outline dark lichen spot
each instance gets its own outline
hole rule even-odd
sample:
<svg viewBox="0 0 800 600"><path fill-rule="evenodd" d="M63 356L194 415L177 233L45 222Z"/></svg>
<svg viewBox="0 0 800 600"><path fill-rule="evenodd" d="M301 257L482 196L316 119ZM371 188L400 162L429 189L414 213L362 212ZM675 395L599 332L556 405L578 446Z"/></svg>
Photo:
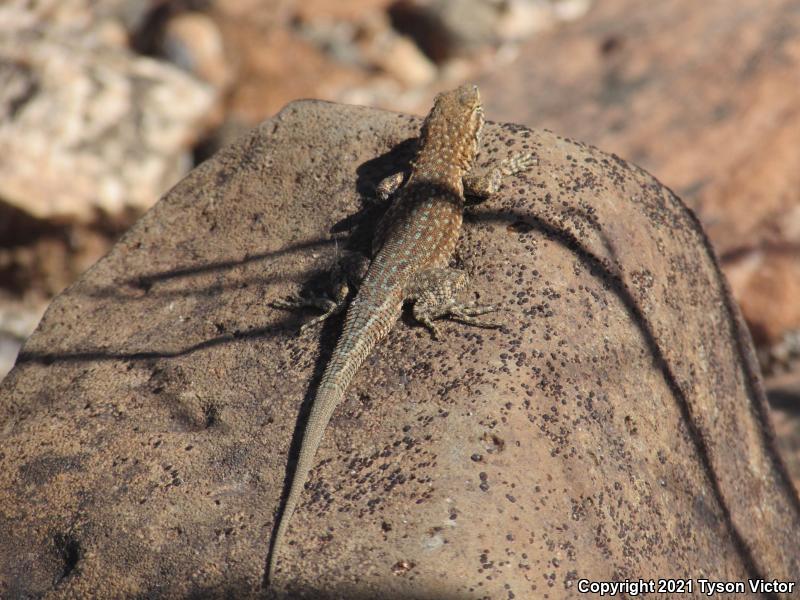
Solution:
<svg viewBox="0 0 800 600"><path fill-rule="evenodd" d="M42 485L47 483L60 474L68 472L80 471L84 469L83 463L85 455L61 456L46 455L35 459L21 466L19 471L20 477L23 481L37 485Z"/></svg>
<svg viewBox="0 0 800 600"><path fill-rule="evenodd" d="M205 428L210 428L218 424L219 417L219 412L217 407L213 404L209 404L203 407L204 423Z"/></svg>
<svg viewBox="0 0 800 600"><path fill-rule="evenodd" d="M76 569L81 557L81 549L79 541L70 534L59 533L54 536L54 546L62 565L61 571L56 578L56 585L72 574Z"/></svg>

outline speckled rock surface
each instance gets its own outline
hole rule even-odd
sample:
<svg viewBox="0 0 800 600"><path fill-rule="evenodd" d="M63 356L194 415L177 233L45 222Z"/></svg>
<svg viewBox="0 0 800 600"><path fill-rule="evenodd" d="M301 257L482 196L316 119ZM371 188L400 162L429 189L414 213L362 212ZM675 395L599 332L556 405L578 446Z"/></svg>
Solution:
<svg viewBox="0 0 800 600"><path fill-rule="evenodd" d="M591 148L537 130L489 125L480 162L485 165L520 147L536 152L540 165L512 181L491 202L471 209L455 263L472 274L472 297L504 305L501 330L481 330L445 322L440 344L405 317L366 363L333 418L287 540L282 569L269 596L306 598L578 598L578 579L695 577L800 579L800 521L797 498L775 456L752 353L698 223L675 196L642 171ZM276 512L305 412L342 322L331 322L315 333L297 338L297 326L309 316L270 309L265 302L323 280L343 237L360 246L377 210L364 207L362 194L403 160L420 120L368 109L305 101L295 104L192 172L134 227L109 254L54 302L0 390L0 563L0 597L257 598Z"/></svg>

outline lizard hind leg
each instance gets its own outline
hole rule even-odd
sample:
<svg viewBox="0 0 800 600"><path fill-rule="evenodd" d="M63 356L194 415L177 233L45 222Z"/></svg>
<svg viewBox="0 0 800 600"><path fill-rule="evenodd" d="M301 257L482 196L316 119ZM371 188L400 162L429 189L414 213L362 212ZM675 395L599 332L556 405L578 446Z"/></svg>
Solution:
<svg viewBox="0 0 800 600"><path fill-rule="evenodd" d="M291 309L312 307L324 311L322 315L313 318L300 326L300 334L304 333L307 329L341 312L346 304L344 299L336 301L326 296L302 297L299 296L286 299L280 299L270 302L270 306L277 308ZM343 294L346 299L348 291L345 289Z"/></svg>
<svg viewBox="0 0 800 600"><path fill-rule="evenodd" d="M369 264L369 259L360 253L346 253L336 265L331 274L331 290L330 295L320 295L308 297L297 296L286 299L273 300L269 305L276 308L290 309L305 308L316 308L323 311L322 315L309 320L300 327L301 335L308 329L342 312L347 305L347 301L352 284L357 286L363 278Z"/></svg>
<svg viewBox="0 0 800 600"><path fill-rule="evenodd" d="M412 312L416 320L428 328L435 339L440 339L440 333L433 320L444 317L471 325L486 328L497 328L501 325L480 320L475 317L497 310L495 306L472 303L460 303L456 301L456 293L467 286L468 282L467 274L459 270L447 268L438 268L420 272L406 291L406 298L414 301Z"/></svg>

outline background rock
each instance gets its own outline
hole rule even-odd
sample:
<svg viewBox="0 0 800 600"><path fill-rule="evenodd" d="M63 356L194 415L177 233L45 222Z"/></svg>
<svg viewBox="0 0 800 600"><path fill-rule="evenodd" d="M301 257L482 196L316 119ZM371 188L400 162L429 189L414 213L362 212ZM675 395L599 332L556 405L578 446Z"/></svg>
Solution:
<svg viewBox="0 0 800 600"><path fill-rule="evenodd" d="M349 0L340 2L275 0L242 3L234 0L214 0L206 12L219 24L235 76L227 106L231 117L255 123L271 116L283 105L294 99L308 97L378 106L395 110L425 112L435 92L500 63L495 58L506 48L537 32L557 27L562 22L578 18L592 3L588 0L517 0L497 3L464 1L387 3L383 0Z"/></svg>
<svg viewBox="0 0 800 600"><path fill-rule="evenodd" d="M402 598L577 597L576 579L706 575L723 581L757 576L790 580L800 577L799 500L772 448L768 418L752 349L699 224L676 197L639 169L584 145L514 126L489 126L481 166L523 147L536 153L540 166L509 182L497 199L470 211L456 263L474 277L470 296L503 304L503 330L484 331L444 323L445 344L403 319L362 369L331 423L289 538L278 588L292 597ZM295 104L198 168L129 231L110 253L53 303L0 390L0 540L0 596L253 597L260 584L269 535L306 409L341 324L330 321L319 334L296 337L302 316L268 308L266 301L322 280L338 248L325 232L356 227L350 240L358 247L377 216L374 210L357 214L363 193L405 159L420 120L373 110L311 102Z"/></svg>
<svg viewBox="0 0 800 600"><path fill-rule="evenodd" d="M118 235L192 167L192 148L214 121L213 111L220 93L166 63L135 55L129 48L129 38L146 22L150 3L121 0L46 0L42 2L7 2L0 4L0 316L0 378L13 366L17 347L29 335L50 299L105 253Z"/></svg>
<svg viewBox="0 0 800 600"><path fill-rule="evenodd" d="M198 133L198 126L215 99L209 88L171 67L103 43L86 34L64 34L54 31L4 29L0 38L0 63L5 84L0 102L0 198L36 217L91 222L97 213L118 214L129 208L146 208L170 185L175 182L191 167L189 150Z"/></svg>
<svg viewBox="0 0 800 600"><path fill-rule="evenodd" d="M454 57L468 55L483 51L488 47L526 39L534 33L552 28L559 21L578 18L584 14L591 4L590 0L562 0L554 2L547 0L513 0L505 2L486 2L479 0L399 0L392 3L388 10L396 29L414 38L420 48L438 64Z"/></svg>
<svg viewBox="0 0 800 600"><path fill-rule="evenodd" d="M210 16L196 12L182 13L171 19L165 25L164 36L161 45L161 53L173 63L212 85L219 95L229 88L233 74L228 64L221 33L215 22Z"/></svg>
<svg viewBox="0 0 800 600"><path fill-rule="evenodd" d="M126 0L38 0L34 3L23 0L7 0L0 8L0 22L4 31L15 31L31 29L44 30L58 30L66 32L89 32L102 30L107 26L117 27L128 33L132 33L144 24L147 13L151 8L151 3ZM124 38L120 37L116 39L122 46L125 42Z"/></svg>

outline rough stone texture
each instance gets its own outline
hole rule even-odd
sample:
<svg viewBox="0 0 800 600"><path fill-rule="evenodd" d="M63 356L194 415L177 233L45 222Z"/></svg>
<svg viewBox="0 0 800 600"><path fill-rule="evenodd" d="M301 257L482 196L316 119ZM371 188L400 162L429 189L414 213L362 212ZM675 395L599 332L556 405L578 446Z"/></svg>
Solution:
<svg viewBox="0 0 800 600"><path fill-rule="evenodd" d="M330 426L283 552L293 580L278 578L277 597L338 598L577 598L576 580L671 576L739 580L752 576L793 580L800 578L800 514L798 499L772 447L765 404L750 345L699 224L678 199L647 174L609 155L550 133L490 124L480 162L483 166L521 148L536 152L540 166L509 182L497 198L470 211L456 262L473 276L473 297L503 305L503 329L486 331L446 322L442 344L404 318L361 370ZM360 211L362 194L401 161L420 120L368 109L301 101L193 171L123 237L110 254L54 301L0 392L0 597L256 597L280 497L307 407L342 322L330 322L318 334L297 338L297 327L307 316L267 308L266 301L323 279L338 247L327 233L355 227L353 245L363 244L377 210Z"/></svg>
<svg viewBox="0 0 800 600"><path fill-rule="evenodd" d="M91 222L100 214L118 215L129 208L147 209L167 189L182 177L190 167L190 146L202 132L203 120L216 99L212 89L170 65L131 54L124 46L125 30L113 21L94 22L45 20L31 7L13 4L0 8L0 199L37 218Z"/></svg>
<svg viewBox="0 0 800 600"><path fill-rule="evenodd" d="M501 69L478 82L485 89L503 91L487 98L487 112L511 121L528 123L589 142L643 166L674 190L698 213L732 281L735 295L761 343L775 343L785 331L800 329L800 302L779 302L774 295L775 284L795 277L800 265L800 171L797 167L800 152L800 2L796 0L710 0L706 2L683 0L655 3L632 0L605 0L597 3L585 18L533 39L523 47L513 68ZM760 271L770 271L770 279L749 280Z"/></svg>

